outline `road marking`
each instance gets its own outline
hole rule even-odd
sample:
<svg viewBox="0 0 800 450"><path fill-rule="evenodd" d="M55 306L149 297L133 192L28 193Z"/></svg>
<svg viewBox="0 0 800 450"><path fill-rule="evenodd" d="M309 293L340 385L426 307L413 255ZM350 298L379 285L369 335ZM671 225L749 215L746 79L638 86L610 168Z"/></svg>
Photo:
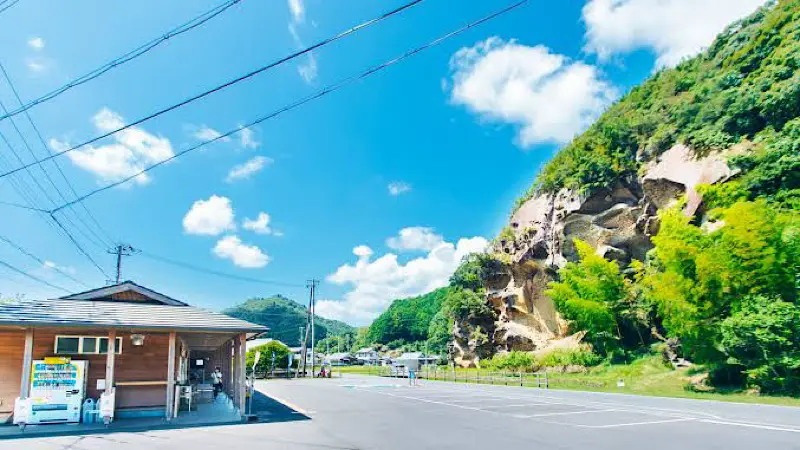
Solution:
<svg viewBox="0 0 800 450"><path fill-rule="evenodd" d="M800 429L758 424L742 422L735 422L720 420L702 419L701 422L723 425L736 426L750 428L754 428L773 431L800 433Z"/></svg>
<svg viewBox="0 0 800 450"><path fill-rule="evenodd" d="M515 418L524 418L522 419L541 417L559 416L570 415L586 414L597 413L609 412L620 411L616 409L602 409L600 410L589 410L566 412L544 413L540 414L528 415L514 415Z"/></svg>
<svg viewBox="0 0 800 450"><path fill-rule="evenodd" d="M616 428L632 426L636 426L656 424L673 423L691 421L698 420L694 418L680 418L678 419L673 419L654 421L637 422L629 423L612 424L604 425L590 425L574 424L570 424L562 423L565 425L571 425L586 428L602 429L611 428Z"/></svg>

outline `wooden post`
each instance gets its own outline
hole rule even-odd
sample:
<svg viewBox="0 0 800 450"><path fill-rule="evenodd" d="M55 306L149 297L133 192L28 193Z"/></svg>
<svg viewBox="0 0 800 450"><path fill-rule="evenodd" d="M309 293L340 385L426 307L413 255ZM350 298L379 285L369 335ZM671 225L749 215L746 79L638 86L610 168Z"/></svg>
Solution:
<svg viewBox="0 0 800 450"><path fill-rule="evenodd" d="M24 353L23 358L21 384L20 387L20 399L26 399L30 396L30 392L31 374L32 370L33 346L34 333L33 329L26 329L25 334Z"/></svg>
<svg viewBox="0 0 800 450"><path fill-rule="evenodd" d="M237 359L237 364L239 367L239 372L237 382L239 386L238 403L239 410L241 415L245 415L246 395L246 335L242 334L238 336L237 348L238 346Z"/></svg>
<svg viewBox="0 0 800 450"><path fill-rule="evenodd" d="M116 350L116 330L110 330L108 334L107 356L106 360L105 393L109 394L112 392L114 384L114 374Z"/></svg>
<svg viewBox="0 0 800 450"><path fill-rule="evenodd" d="M176 333L172 331L169 335L168 359L166 395L166 401L165 416L167 420L171 420L173 417L175 398L175 366L176 344Z"/></svg>

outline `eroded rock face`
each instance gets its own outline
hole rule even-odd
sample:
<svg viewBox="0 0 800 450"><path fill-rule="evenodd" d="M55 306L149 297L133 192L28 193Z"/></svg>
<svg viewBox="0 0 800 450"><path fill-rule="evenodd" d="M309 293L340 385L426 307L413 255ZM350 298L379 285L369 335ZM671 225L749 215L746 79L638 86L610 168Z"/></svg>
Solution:
<svg viewBox="0 0 800 450"><path fill-rule="evenodd" d="M578 342L570 332L568 324L558 314L552 301L542 293L555 277L558 269L577 258L574 240L579 239L590 244L605 258L616 261L624 268L634 259L644 260L648 251L652 248L651 237L657 234L659 227L657 211L671 205L684 194L687 198L686 215L694 215L702 213L702 200L696 189L698 185L724 182L736 174L726 164L728 155L744 151L741 147L697 158L690 149L682 145L676 145L645 165L641 178L620 179L613 187L580 193L564 189L556 193L542 193L525 202L512 216L510 225L514 232L514 239L499 241L493 250L510 258L511 263L487 284L487 298L497 315L491 336L493 351L541 351L564 341L569 337ZM461 365L476 365L468 351L457 354Z"/></svg>

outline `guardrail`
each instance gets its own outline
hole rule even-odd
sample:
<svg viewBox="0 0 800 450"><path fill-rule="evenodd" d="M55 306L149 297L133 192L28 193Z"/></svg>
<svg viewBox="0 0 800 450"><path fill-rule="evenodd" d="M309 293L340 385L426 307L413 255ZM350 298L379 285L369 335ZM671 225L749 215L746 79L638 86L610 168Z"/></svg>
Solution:
<svg viewBox="0 0 800 450"><path fill-rule="evenodd" d="M465 371L449 368L429 367L425 366L414 374L420 379L447 381L458 383L482 384L516 386L543 388L549 388L551 379L547 372L538 372L528 373L524 372L476 370ZM390 377L408 378L408 368L400 367L381 366L372 368L368 372L373 375Z"/></svg>

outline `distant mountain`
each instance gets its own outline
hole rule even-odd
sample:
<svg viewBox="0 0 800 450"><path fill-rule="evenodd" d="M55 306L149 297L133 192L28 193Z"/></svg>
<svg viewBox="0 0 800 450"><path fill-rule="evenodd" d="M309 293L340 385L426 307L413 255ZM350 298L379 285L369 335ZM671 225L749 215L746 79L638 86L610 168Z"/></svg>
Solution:
<svg viewBox="0 0 800 450"><path fill-rule="evenodd" d="M269 298L256 298L250 299L239 305L224 311L227 315L269 327L268 337L279 340L290 346L299 346L299 328L306 325L307 308L281 295L277 295ZM333 336L356 332L353 327L345 323L316 316L315 329L315 340L320 340L328 336Z"/></svg>

